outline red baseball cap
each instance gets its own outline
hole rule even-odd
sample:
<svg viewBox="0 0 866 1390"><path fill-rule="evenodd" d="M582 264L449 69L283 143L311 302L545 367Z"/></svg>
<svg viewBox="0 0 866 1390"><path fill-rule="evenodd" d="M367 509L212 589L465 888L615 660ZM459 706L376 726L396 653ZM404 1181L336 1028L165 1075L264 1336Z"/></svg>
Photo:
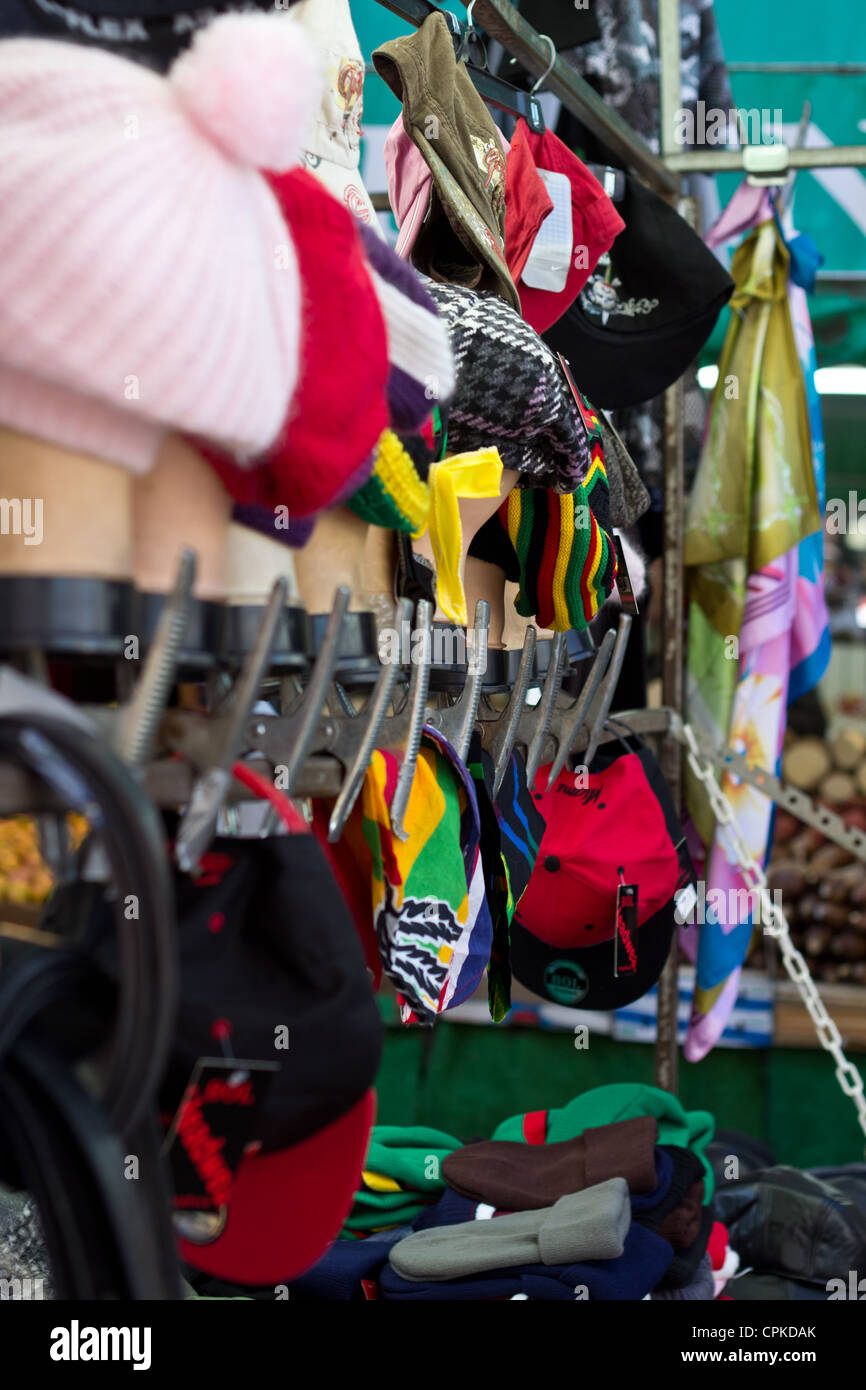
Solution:
<svg viewBox="0 0 866 1390"><path fill-rule="evenodd" d="M559 1003L587 1009L612 1009L631 1003L653 987L665 963L674 931L676 892L695 877L675 808L656 759L647 747L613 756L599 756L591 771L576 779L574 772L562 771L549 793L545 789L550 768L539 769L533 796L546 825L535 867L512 924L512 966L515 977L533 992ZM620 883L637 884L637 930L633 939L634 957L629 968L615 974L614 962L617 925L617 890Z"/></svg>
<svg viewBox="0 0 866 1390"><path fill-rule="evenodd" d="M217 1239L207 1244L195 1244L181 1238L176 1241L181 1258L194 1268L232 1283L259 1285L290 1282L316 1263L330 1242L336 1238L349 1213L365 1161L376 1110L375 1092L370 1089L346 1114L291 1148L270 1154L245 1155L233 1182L226 1226Z"/></svg>
<svg viewBox="0 0 866 1390"><path fill-rule="evenodd" d="M677 886L679 863L660 802L651 794L637 753L629 753L581 779L588 785L577 786L575 774L564 769L549 792L544 791L550 767L539 770L533 796L546 825L532 877L519 905L520 920L536 937L552 946L590 946L613 939L620 867L627 883L639 883L638 921L640 925L663 906Z"/></svg>
<svg viewBox="0 0 866 1390"><path fill-rule="evenodd" d="M537 168L565 173L571 185L573 232L573 247L571 264L564 289L558 293L528 287L521 282L518 286L522 313L526 321L540 333L552 326L570 307L595 268L601 255L609 250L618 234L624 230L625 223L599 182L580 160L553 132L533 133L527 127L526 141ZM585 248L586 255L577 256L578 248Z"/></svg>
<svg viewBox="0 0 866 1390"><path fill-rule="evenodd" d="M519 118L506 158L505 213L505 255L513 280L517 284L528 259L535 238L543 222L553 209L553 203L538 170L527 140L529 129L524 119Z"/></svg>

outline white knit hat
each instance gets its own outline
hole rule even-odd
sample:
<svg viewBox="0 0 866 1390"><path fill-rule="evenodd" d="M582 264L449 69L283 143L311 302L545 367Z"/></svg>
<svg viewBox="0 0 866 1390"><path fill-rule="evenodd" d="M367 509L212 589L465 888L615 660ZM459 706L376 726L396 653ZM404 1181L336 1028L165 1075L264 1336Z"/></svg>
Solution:
<svg viewBox="0 0 866 1390"><path fill-rule="evenodd" d="M283 170L298 162L310 115L321 97L320 58L291 14L226 15L201 32L167 77L101 50L46 40L16 39L0 42L0 424L141 472L151 467L163 436L171 428L196 433L245 457L270 445L285 420L299 371L300 288L295 254L276 200L257 169Z"/></svg>

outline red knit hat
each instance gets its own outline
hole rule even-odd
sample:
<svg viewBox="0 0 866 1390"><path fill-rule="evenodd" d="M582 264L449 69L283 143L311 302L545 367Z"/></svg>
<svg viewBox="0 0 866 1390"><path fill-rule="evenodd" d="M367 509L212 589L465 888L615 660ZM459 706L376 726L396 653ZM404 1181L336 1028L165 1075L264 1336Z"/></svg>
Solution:
<svg viewBox="0 0 866 1390"><path fill-rule="evenodd" d="M196 443L237 502L287 506L291 515L308 516L346 497L365 481L372 466L374 445L389 421L385 391L389 370L386 330L353 216L306 170L294 169L284 174L266 174L286 221L296 255L302 286L301 375L287 420L257 469L241 469L231 458Z"/></svg>

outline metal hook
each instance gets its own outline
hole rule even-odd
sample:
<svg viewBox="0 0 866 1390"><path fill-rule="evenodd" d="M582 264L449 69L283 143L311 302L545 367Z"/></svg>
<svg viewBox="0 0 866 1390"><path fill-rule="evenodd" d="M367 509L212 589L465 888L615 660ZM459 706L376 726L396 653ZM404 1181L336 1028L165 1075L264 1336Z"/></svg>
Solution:
<svg viewBox="0 0 866 1390"><path fill-rule="evenodd" d="M526 705L526 697L535 660L537 629L531 625L526 628L518 673L507 705L497 724L490 750L494 758L494 776L493 797L498 796L516 740L522 715Z"/></svg>
<svg viewBox="0 0 866 1390"><path fill-rule="evenodd" d="M332 681L338 658L344 617L348 609L350 589L342 585L337 588L323 639L302 704L300 726L287 762L286 795L291 796L298 777L309 752Z"/></svg>
<svg viewBox="0 0 866 1390"><path fill-rule="evenodd" d="M567 647L567 633L557 632L553 640L552 648L541 697L538 707L538 721L527 751L527 784L531 789L541 762L543 749L551 724L555 702L559 692L563 668Z"/></svg>
<svg viewBox="0 0 866 1390"><path fill-rule="evenodd" d="M390 812L392 828L398 838L405 841L408 837L404 821L416 769L425 719L429 688L433 606L429 601L421 599L417 604L416 613L417 630L423 633L422 660L414 664L411 675L409 692L410 720L404 759L400 770Z"/></svg>
<svg viewBox="0 0 866 1390"><path fill-rule="evenodd" d="M373 692L360 718L364 721L364 730L358 750L333 809L328 828L328 839L331 844L338 840L359 793L391 701L400 665L394 661L383 663ZM410 622L412 611L411 600L403 598L396 605L394 621L398 633L402 632L403 624Z"/></svg>
<svg viewBox="0 0 866 1390"><path fill-rule="evenodd" d="M622 669L633 617L628 614L620 613L613 652L603 688L600 695L598 708L589 729L585 758L586 766L590 765L595 757L600 739Z"/></svg>
<svg viewBox="0 0 866 1390"><path fill-rule="evenodd" d="M340 681L334 681L332 685L333 701L329 701L329 708L332 708L333 713L341 713L348 718L357 718L358 711Z"/></svg>
<svg viewBox="0 0 866 1390"><path fill-rule="evenodd" d="M190 612L190 605L197 568L196 554L185 548L180 554L174 589L166 600L160 615L155 635L146 657L141 675L130 700L121 717L116 740L116 751L125 762L135 768L141 768L149 757L174 679L181 645L185 636Z"/></svg>
<svg viewBox="0 0 866 1390"><path fill-rule="evenodd" d="M484 675L487 668L487 654L490 612L489 602L479 599L476 604L474 633L466 638L470 649L466 685L458 705L462 707L463 715L454 746L461 761L466 759L478 711Z"/></svg>
<svg viewBox="0 0 866 1390"><path fill-rule="evenodd" d="M474 636L467 635L468 657L467 672L463 688L456 703L437 714L431 716L430 722L442 732L453 746L459 758L464 761L468 751L478 711L484 675L487 667L487 648L490 612L490 607L486 600L479 599L476 604L474 620Z"/></svg>
<svg viewBox="0 0 866 1390"><path fill-rule="evenodd" d="M567 712L568 721L564 728L555 759L551 766L546 790L550 790L563 768L569 753L579 733L600 683L610 663L615 637L613 630L609 630L605 634L577 700L571 711Z"/></svg>
<svg viewBox="0 0 866 1390"><path fill-rule="evenodd" d="M462 27L452 12L452 17L455 21L460 39L455 58L458 63L466 58L470 41L473 35L478 32L475 28L473 21L473 13L477 0L470 0L467 10L466 19Z"/></svg>
<svg viewBox="0 0 866 1390"><path fill-rule="evenodd" d="M537 94L553 69L557 60L557 51L553 40L547 35L539 35L550 45L551 58L547 68L530 89L530 95Z"/></svg>
<svg viewBox="0 0 866 1390"><path fill-rule="evenodd" d="M215 741L217 759L196 781L178 830L175 846L176 861L183 872L192 872L213 837L220 812L225 802L233 775L232 769L243 748L249 719L267 669L278 626L287 599L287 581L281 576L274 584L253 647L228 697L226 711L215 717L217 729Z"/></svg>
<svg viewBox="0 0 866 1390"><path fill-rule="evenodd" d="M804 100L797 134L793 148L804 148L811 117L812 106L810 100ZM790 205L793 197L794 187L797 176L797 170L792 170L787 184L780 193L779 200L779 206L780 218Z"/></svg>

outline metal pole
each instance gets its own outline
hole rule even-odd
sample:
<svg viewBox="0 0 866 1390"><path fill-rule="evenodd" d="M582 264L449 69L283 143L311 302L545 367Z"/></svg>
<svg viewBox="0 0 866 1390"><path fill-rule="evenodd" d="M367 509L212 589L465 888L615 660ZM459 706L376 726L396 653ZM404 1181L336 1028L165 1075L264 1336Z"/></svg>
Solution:
<svg viewBox="0 0 866 1390"><path fill-rule="evenodd" d="M662 620L662 704L679 711L683 708L683 581L682 558L683 480L683 386L680 380L666 391L664 401L664 470ZM678 996L678 940L675 934L667 961L658 983L658 1007L654 1067L655 1085L676 1095L678 1087L678 1053L677 1030ZM682 749L674 738L666 738L661 745L659 762L679 813L682 801Z"/></svg>
<svg viewBox="0 0 866 1390"><path fill-rule="evenodd" d="M665 161L679 149L676 141L677 113L681 106L681 81L680 70L681 60L680 7L679 0L658 0L658 41L660 97L660 148Z"/></svg>
<svg viewBox="0 0 866 1390"><path fill-rule="evenodd" d="M677 196L678 182L649 147L567 62L558 57L545 82L545 89L557 96L566 108L603 142L613 157L634 170L647 183L662 195ZM521 16L508 0L476 0L472 18L492 39L497 40L535 77L547 72L550 58L550 46Z"/></svg>
<svg viewBox="0 0 866 1390"><path fill-rule="evenodd" d="M683 597L682 524L684 500L683 463L683 388L681 380L665 391L664 404L663 604L662 623L662 703L681 712L683 696ZM679 0L659 0L659 51L661 147L665 157L675 148L676 112L681 104L681 64ZM656 1086L675 1095L678 1089L678 941L675 937L658 983L657 1031L654 1060L654 1078ZM661 744L661 765L677 809L681 807L682 760L680 744L668 737ZM684 203L695 206L692 199L682 201L677 210L685 211Z"/></svg>
<svg viewBox="0 0 866 1390"><path fill-rule="evenodd" d="M829 145L789 150L788 167L794 169L807 169L849 167L866 167L866 145L854 145L838 146ZM743 150L709 149L705 151L696 150L682 151L666 156L666 164L670 170L682 173L699 173L743 172Z"/></svg>
<svg viewBox="0 0 866 1390"><path fill-rule="evenodd" d="M727 62L726 67L729 72L740 73L757 73L773 75L803 74L824 75L859 75L866 74L866 63L855 62L851 63L821 62L766 62L762 63L740 62Z"/></svg>

